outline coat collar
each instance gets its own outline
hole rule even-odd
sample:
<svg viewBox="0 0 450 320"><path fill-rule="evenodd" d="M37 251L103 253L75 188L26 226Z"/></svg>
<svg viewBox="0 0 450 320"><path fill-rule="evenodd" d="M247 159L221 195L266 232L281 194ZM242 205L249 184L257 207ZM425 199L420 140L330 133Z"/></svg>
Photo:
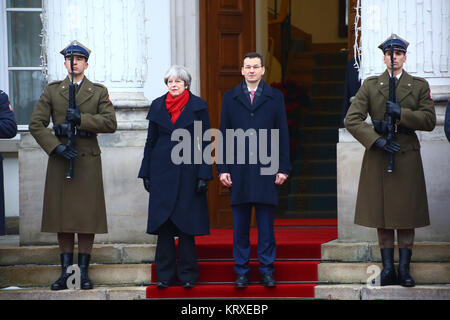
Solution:
<svg viewBox="0 0 450 320"><path fill-rule="evenodd" d="M196 96L190 93L190 97L188 102L174 125L169 114L165 103L166 99L168 93L161 97L156 99L153 103L150 109L147 119L153 121L166 128L170 130L174 130L180 128L184 128L188 126L198 119L195 115L195 112L206 109L207 108L206 104L202 103Z"/></svg>
<svg viewBox="0 0 450 320"><path fill-rule="evenodd" d="M411 93L412 89L413 81L413 77L404 70L397 87L396 92L397 102L400 103L405 97ZM387 70L378 78L378 89L386 99L389 99L389 74Z"/></svg>
<svg viewBox="0 0 450 320"><path fill-rule="evenodd" d="M270 99L273 99L273 89L262 80L261 81L263 90L261 96L256 99L254 105L251 105L249 98L245 95L248 94L242 90L242 83L241 83L233 89L233 90L232 94L234 99L239 100L242 105L250 111L253 112L255 111Z"/></svg>
<svg viewBox="0 0 450 320"><path fill-rule="evenodd" d="M91 98L94 94L95 91L93 83L86 77L84 77L82 85L77 95L76 94L76 99L78 106L80 106L85 102ZM69 88L70 82L69 77L68 78L67 76L65 80L61 82L59 89L60 94L68 101L69 99Z"/></svg>

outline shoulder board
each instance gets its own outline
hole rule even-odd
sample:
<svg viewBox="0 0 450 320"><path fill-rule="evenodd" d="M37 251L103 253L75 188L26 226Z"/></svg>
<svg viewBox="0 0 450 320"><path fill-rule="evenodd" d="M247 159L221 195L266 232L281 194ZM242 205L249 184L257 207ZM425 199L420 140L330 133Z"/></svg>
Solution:
<svg viewBox="0 0 450 320"><path fill-rule="evenodd" d="M62 83L64 81L56 81L49 83L48 86L58 85Z"/></svg>
<svg viewBox="0 0 450 320"><path fill-rule="evenodd" d="M93 83L94 86L99 87L105 89L107 89L106 86L103 85L99 83Z"/></svg>
<svg viewBox="0 0 450 320"><path fill-rule="evenodd" d="M422 82L428 84L428 81L425 79L421 77L417 77L413 76L413 80L416 81Z"/></svg>
<svg viewBox="0 0 450 320"><path fill-rule="evenodd" d="M378 81L379 76L372 76L367 78L366 77L365 81Z"/></svg>

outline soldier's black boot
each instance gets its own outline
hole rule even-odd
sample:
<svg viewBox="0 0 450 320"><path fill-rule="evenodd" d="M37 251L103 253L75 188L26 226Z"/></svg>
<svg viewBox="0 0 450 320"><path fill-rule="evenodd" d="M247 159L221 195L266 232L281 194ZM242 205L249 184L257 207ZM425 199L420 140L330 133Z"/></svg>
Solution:
<svg viewBox="0 0 450 320"><path fill-rule="evenodd" d="M383 269L380 275L380 285L382 286L395 285L397 284L397 277L394 265L394 248L385 248L380 250L382 259Z"/></svg>
<svg viewBox="0 0 450 320"><path fill-rule="evenodd" d="M415 286L415 282L413 278L411 277L410 272L410 263L412 254L412 250L407 248L399 248L399 259L398 274L399 284L404 287L413 287Z"/></svg>
<svg viewBox="0 0 450 320"><path fill-rule="evenodd" d="M93 286L88 276L88 269L90 261L90 256L89 254L85 254L79 253L78 256L78 265L80 269L80 275L81 277L80 282L80 286L82 290L89 290L93 289Z"/></svg>
<svg viewBox="0 0 450 320"><path fill-rule="evenodd" d="M54 283L51 286L51 290L56 291L64 290L68 289L67 284L67 282L68 278L73 274L71 273L67 273L67 268L73 265L73 253L64 253L60 255L60 257L62 270L60 278Z"/></svg>

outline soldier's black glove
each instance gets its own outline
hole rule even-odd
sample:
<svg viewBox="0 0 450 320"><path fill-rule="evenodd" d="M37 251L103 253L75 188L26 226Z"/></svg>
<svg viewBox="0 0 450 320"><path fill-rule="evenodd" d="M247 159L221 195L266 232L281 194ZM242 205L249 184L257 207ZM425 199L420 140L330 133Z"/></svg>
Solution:
<svg viewBox="0 0 450 320"><path fill-rule="evenodd" d="M401 107L398 103L390 102L392 101L387 101L386 106L386 113L390 114L392 115L394 119L396 119L400 120L401 118Z"/></svg>
<svg viewBox="0 0 450 320"><path fill-rule="evenodd" d="M67 146L68 145L60 144L54 149L52 153L60 156L68 160L71 160L75 158L78 154L77 150L74 149Z"/></svg>
<svg viewBox="0 0 450 320"><path fill-rule="evenodd" d="M391 141L389 144L385 138L379 138L375 143L374 145L379 148L389 153L393 153L391 154L398 152L400 149L400 145L394 141Z"/></svg>
<svg viewBox="0 0 450 320"><path fill-rule="evenodd" d="M208 183L207 181L202 179L198 179L198 182L196 192L199 193L206 193L208 189Z"/></svg>
<svg viewBox="0 0 450 320"><path fill-rule="evenodd" d="M148 178L143 178L143 182L145 190L150 193L150 179Z"/></svg>
<svg viewBox="0 0 450 320"><path fill-rule="evenodd" d="M75 109L68 109L66 117L66 120L71 123L75 125L80 125L81 123L81 115L79 110Z"/></svg>
<svg viewBox="0 0 450 320"><path fill-rule="evenodd" d="M380 135L385 135L387 132L388 126L386 121L382 120L373 120L374 128L375 131Z"/></svg>

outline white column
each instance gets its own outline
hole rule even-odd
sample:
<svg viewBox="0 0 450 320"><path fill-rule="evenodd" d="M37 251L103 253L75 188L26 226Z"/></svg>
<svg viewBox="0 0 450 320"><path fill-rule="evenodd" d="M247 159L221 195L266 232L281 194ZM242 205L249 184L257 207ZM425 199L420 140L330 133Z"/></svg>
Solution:
<svg viewBox="0 0 450 320"><path fill-rule="evenodd" d="M195 94L200 96L200 51L199 28L199 4L198 0L170 0L171 8L171 37L172 59L172 64L184 65L192 75L192 82L191 91Z"/></svg>

